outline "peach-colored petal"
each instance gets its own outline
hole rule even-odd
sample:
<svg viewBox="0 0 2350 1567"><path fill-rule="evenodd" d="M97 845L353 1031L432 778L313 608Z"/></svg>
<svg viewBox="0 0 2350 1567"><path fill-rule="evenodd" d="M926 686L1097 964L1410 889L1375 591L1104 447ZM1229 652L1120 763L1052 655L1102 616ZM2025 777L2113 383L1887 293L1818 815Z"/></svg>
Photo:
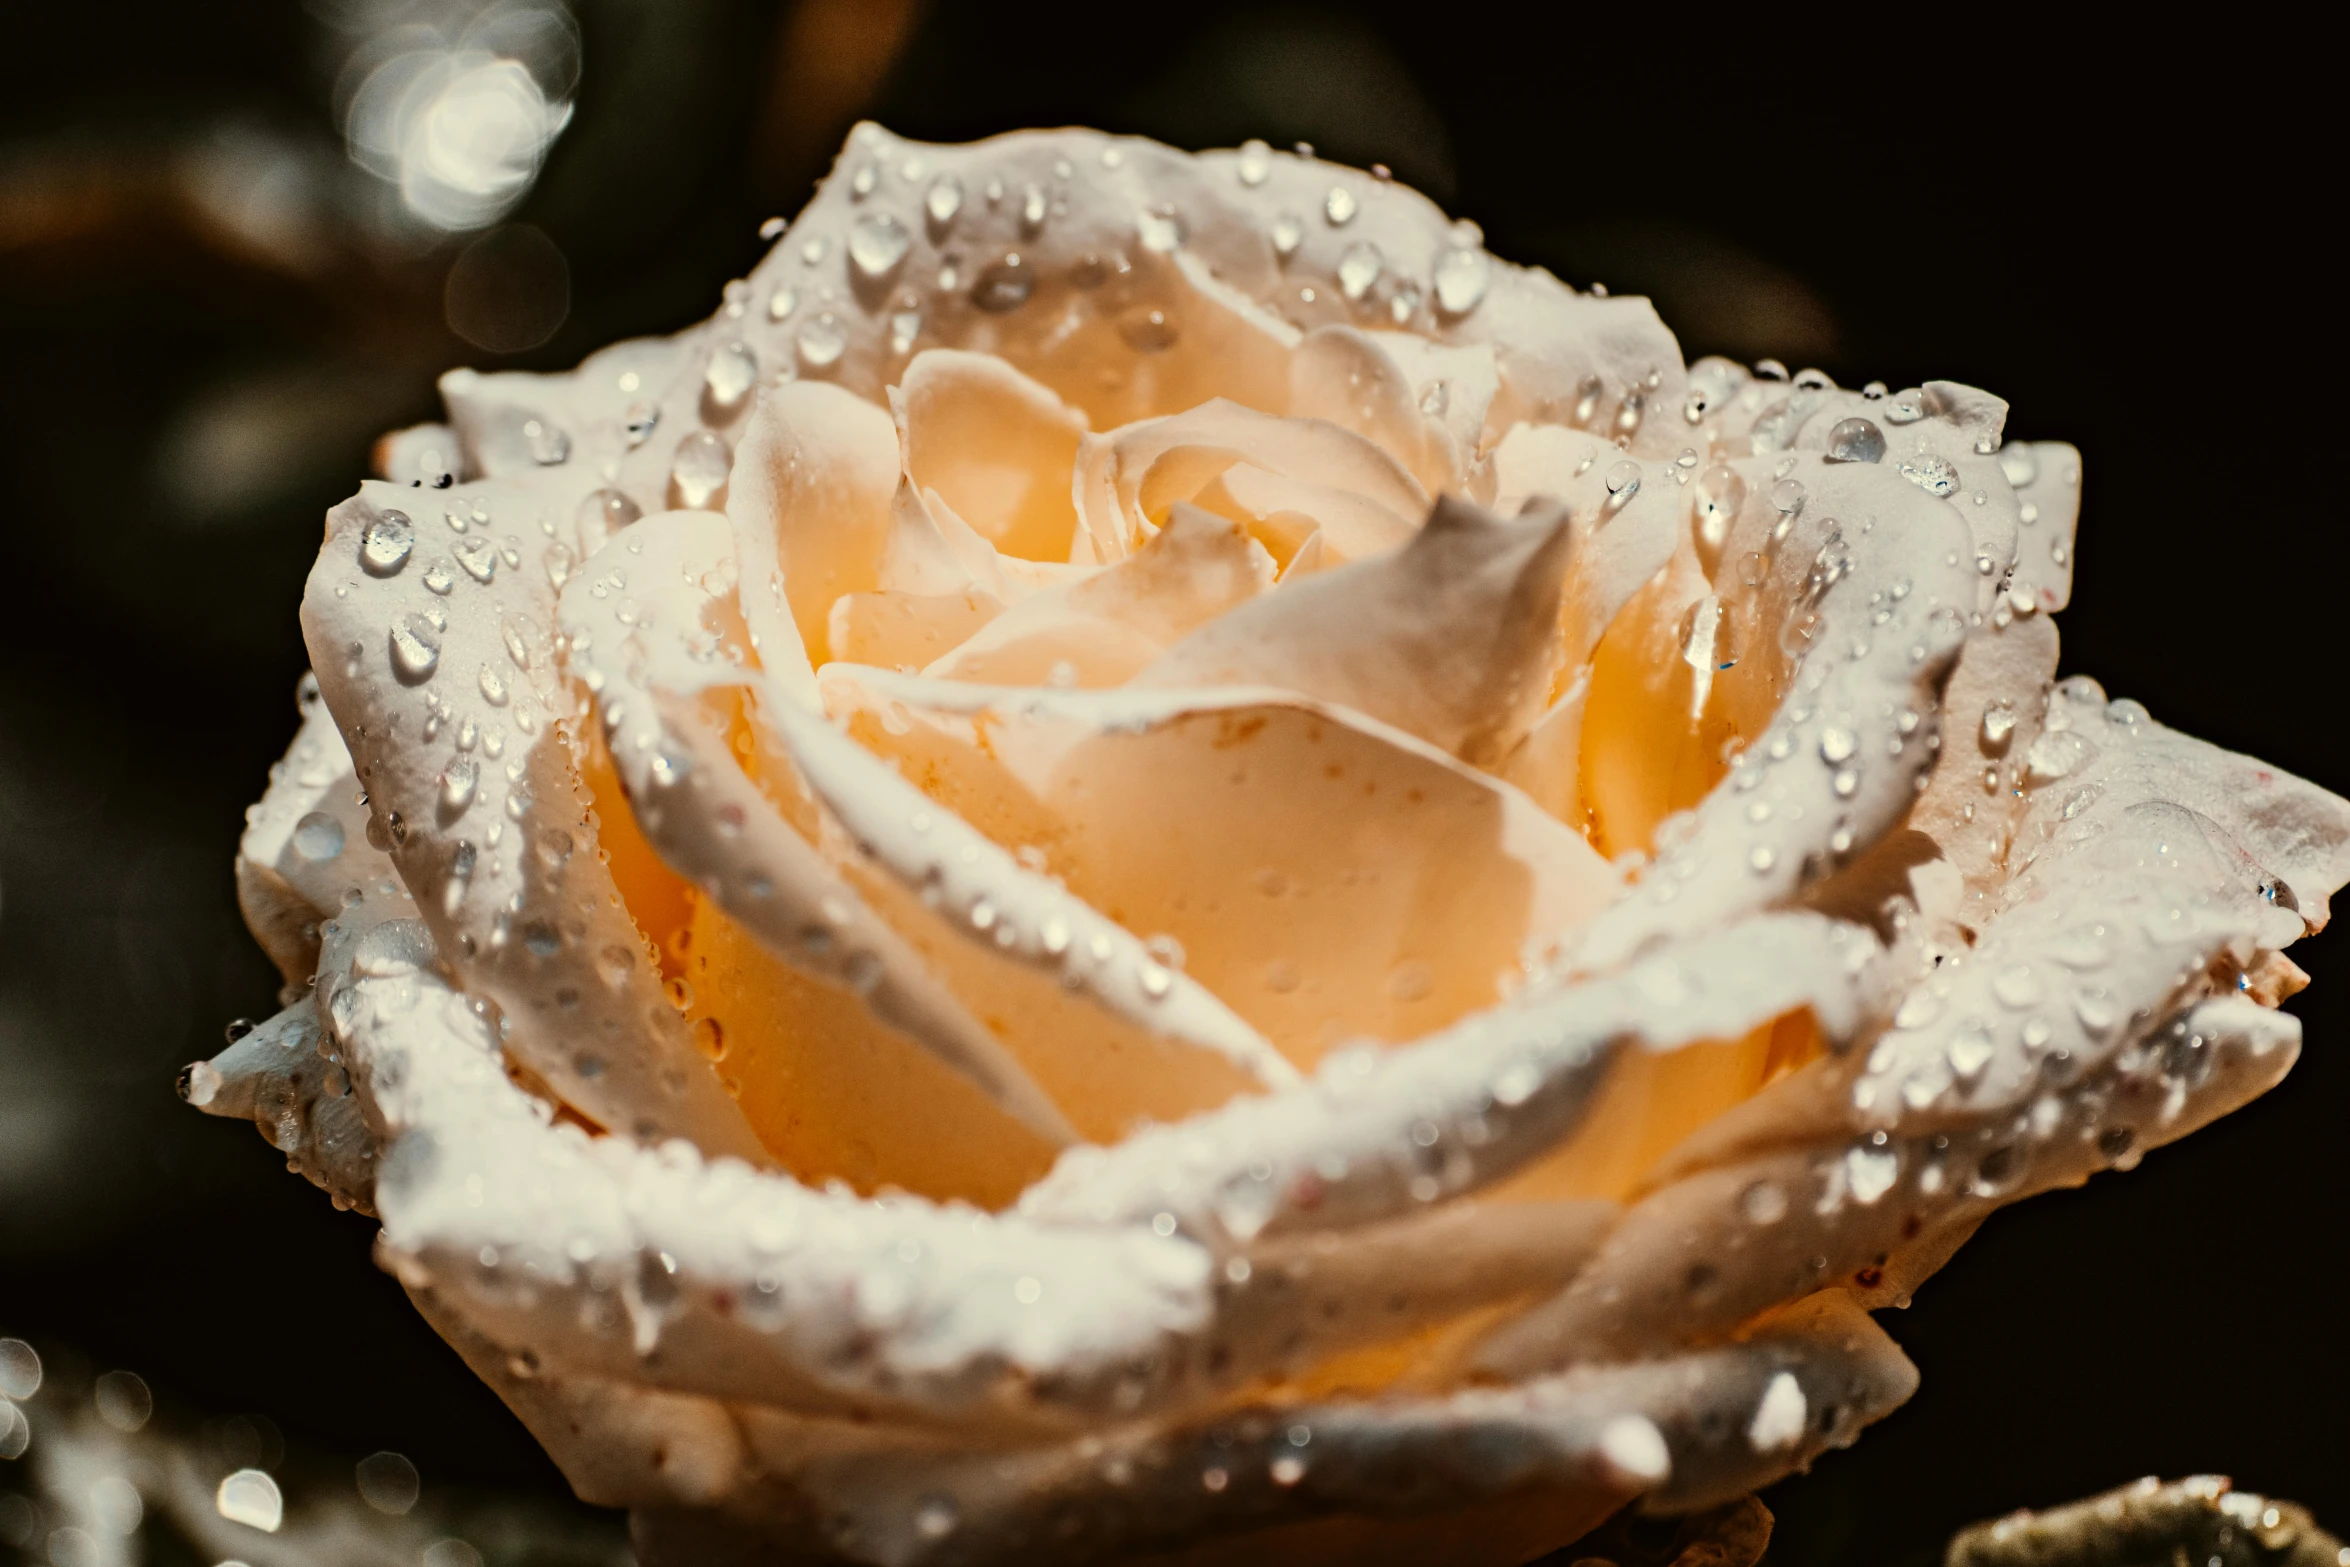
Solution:
<svg viewBox="0 0 2350 1567"><path fill-rule="evenodd" d="M1139 687L1262 685L1292 690L1365 713L1478 765L1491 766L1511 751L1540 716L1555 668L1557 607L1570 536L1564 510L1507 522L1447 498L1403 550L1325 571L1213 620L1135 677Z"/></svg>
<svg viewBox="0 0 2350 1567"><path fill-rule="evenodd" d="M336 716L382 836L442 956L467 989L502 1008L508 1049L568 1102L610 1129L648 1138L690 1135L712 1149L755 1154L759 1146L659 993L659 977L597 853L579 761L561 726L575 711L575 696L555 663L555 590L519 554L525 527L535 532L542 500L527 489L494 480L434 493L373 482L333 512L303 600L304 629L327 708ZM449 538L463 570L450 570L434 551L437 538Z"/></svg>
<svg viewBox="0 0 2350 1567"><path fill-rule="evenodd" d="M856 735L1000 842L1037 845L1048 868L1098 909L1176 940L1188 970L1296 1060L1308 1064L1351 1036L1404 1040L1492 1001L1516 980L1529 956L1615 894L1617 878L1578 837L1505 786L1388 726L1287 693L1239 687L1212 690L1010 691L833 667L824 672L826 699Z"/></svg>
<svg viewBox="0 0 2350 1567"><path fill-rule="evenodd" d="M1274 477L1357 498L1407 529L1427 512L1428 494L1394 458L1358 434L1321 420L1277 418L1230 402L1217 401L1174 415L1127 426L1082 441L1075 491L1081 519L1101 559L1114 560L1133 550L1176 501L1196 499L1203 486L1237 465L1247 465Z"/></svg>
<svg viewBox="0 0 2350 1567"><path fill-rule="evenodd" d="M1048 1142L1071 1137L1066 1120L994 1036L969 1015L891 925L879 919L758 789L695 699L708 690L759 685L761 676L725 622L735 580L734 534L724 518L670 512L634 524L603 549L565 593L561 610L572 659L593 692L638 823L665 859L780 959L812 979L853 993L872 1014L977 1086L1005 1114Z"/></svg>
<svg viewBox="0 0 2350 1567"><path fill-rule="evenodd" d="M927 674L985 684L1108 686L1122 683L1192 631L1270 588L1274 574L1273 560L1242 528L1222 518L1177 502L1164 527L1133 556L1064 587L1033 594L932 664Z"/></svg>
<svg viewBox="0 0 2350 1567"><path fill-rule="evenodd" d="M1047 390L993 356L950 350L931 350L916 354L891 392L907 477L918 491L934 490L961 519L1003 553L1040 561L1067 560L1076 525L1068 486L1086 420Z"/></svg>
<svg viewBox="0 0 2350 1567"><path fill-rule="evenodd" d="M1210 993L1153 957L1138 939L1050 880L1024 868L1009 853L951 814L934 808L920 790L815 715L778 703L765 711L807 785L870 859L946 913L960 936L996 953L1055 972L1060 984L1147 1031L1219 1054L1269 1085L1293 1083L1297 1075L1269 1045Z"/></svg>
<svg viewBox="0 0 2350 1567"><path fill-rule="evenodd" d="M1965 557L1966 526L1956 507L1876 464L1827 462L1800 454L1776 460L1785 476L1748 485L1748 499L1726 538L1719 575L1738 573L1743 598L1736 633L1749 650L1733 670L1717 673L1710 701L1750 740L1723 787L1683 818L1639 888L1582 932L1576 961L1604 968L1666 931L1686 931L1787 896L1874 842L1910 808L1917 778L1932 764L1939 690L1962 643L1978 577ZM1672 773L1654 769L1644 790L1670 795ZM1592 777L1593 722L1586 717L1583 771Z"/></svg>
<svg viewBox="0 0 2350 1567"><path fill-rule="evenodd" d="M828 660L831 606L844 595L878 590L892 527L892 503L900 484L897 434L888 413L835 387L813 382L787 384L761 394L737 455L726 508L735 528L743 584L742 607L763 659L780 677L791 662L785 636L793 631L807 658L818 664Z"/></svg>
<svg viewBox="0 0 2350 1567"><path fill-rule="evenodd" d="M830 613L827 646L832 659L913 672L953 653L1004 611L1001 601L967 586L955 592L930 594L884 591L844 595L835 601Z"/></svg>

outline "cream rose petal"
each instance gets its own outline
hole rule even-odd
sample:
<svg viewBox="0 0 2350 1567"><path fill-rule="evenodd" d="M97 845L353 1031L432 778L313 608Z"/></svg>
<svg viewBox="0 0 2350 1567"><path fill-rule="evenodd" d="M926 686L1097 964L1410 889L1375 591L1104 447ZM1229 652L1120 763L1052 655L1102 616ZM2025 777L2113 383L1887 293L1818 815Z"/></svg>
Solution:
<svg viewBox="0 0 2350 1567"><path fill-rule="evenodd" d="M1367 714L1482 767L1508 756L1542 712L1558 657L1555 625L1570 536L1568 515L1560 509L1504 523L1468 504L1446 500L1404 548L1390 555L1330 569L1211 621L1137 674L1136 687L1259 685L1291 690Z"/></svg>
<svg viewBox="0 0 2350 1567"><path fill-rule="evenodd" d="M553 587L521 563L523 542L556 526L532 491L486 481L434 494L427 512L419 491L375 483L329 514L327 538L303 599L304 628L327 707L335 714L392 856L444 958L468 989L501 1006L509 1049L567 1100L600 1123L637 1137L690 1136L711 1150L755 1155L759 1146L659 993L658 977L595 845L580 764L560 727L574 716L575 697L555 665Z"/></svg>
<svg viewBox="0 0 2350 1567"><path fill-rule="evenodd" d="M936 490L957 515L1002 552L1040 561L1068 560L1077 524L1065 477L1073 471L1086 420L1044 388L992 355L928 349L913 358L890 393L908 480L919 490Z"/></svg>
<svg viewBox="0 0 2350 1567"><path fill-rule="evenodd" d="M1352 431L1323 420L1281 418L1218 400L1178 414L1130 425L1081 441L1075 480L1077 508L1099 558L1112 561L1137 548L1176 501L1196 500L1212 484L1230 493L1229 504L1247 509L1251 521L1283 509L1299 511L1331 531L1350 554L1375 552L1403 542L1427 511L1428 494L1394 456Z"/></svg>
<svg viewBox="0 0 2350 1567"><path fill-rule="evenodd" d="M312 677L305 677L301 699L302 724L285 757L273 767L264 798L249 810L235 869L240 910L290 986L306 985L317 965L318 925L333 915L346 888L395 874L390 862L369 840L369 814L348 752Z"/></svg>
<svg viewBox="0 0 2350 1567"><path fill-rule="evenodd" d="M674 1142L657 1151L550 1123L548 1107L509 1082L484 1012L433 972L431 939L404 896L369 894L349 906L328 937L316 1002L377 1119L386 1148L376 1188L388 1263L412 1292L427 1292L513 1355L546 1373L648 1379L659 1386L837 1413L883 1405L923 1418L1048 1428L1067 1419L1068 1401L1104 1400L1130 1358L1146 1355L1205 1313L1205 1262L1195 1245L1131 1230L1122 1237L1054 1234L1029 1225L904 1199L886 1206L822 1194ZM1040 1281L1035 1300L1022 1301L1021 1279Z"/></svg>
<svg viewBox="0 0 2350 1567"><path fill-rule="evenodd" d="M1234 522L1177 502L1163 528L1134 555L1066 586L1033 594L930 663L924 674L984 684L1110 686L1125 683L1184 636L1271 588L1275 570L1270 556Z"/></svg>
<svg viewBox="0 0 2350 1567"><path fill-rule="evenodd" d="M597 554L563 596L561 613L573 663L591 690L638 821L663 857L792 967L855 992L881 1021L901 1031L976 1085L1004 1112L1053 1143L1074 1138L1066 1119L1003 1047L935 977L898 931L881 919L767 800L693 703L704 691L761 686L764 676L737 647L730 659L705 614L735 582L734 531L725 518L709 513L667 513L634 524ZM795 699L779 691L770 699L781 708Z"/></svg>
<svg viewBox="0 0 2350 1567"><path fill-rule="evenodd" d="M1249 687L1089 692L990 688L833 666L822 675L828 704L859 740L922 779L927 790L1002 843L1040 848L1046 867L1106 914L1143 910L1187 952L1186 968L1295 1059L1311 1061L1353 1034L1405 1039L1497 998L1550 943L1616 894L1618 878L1581 839L1512 789L1388 725L1290 693Z"/></svg>

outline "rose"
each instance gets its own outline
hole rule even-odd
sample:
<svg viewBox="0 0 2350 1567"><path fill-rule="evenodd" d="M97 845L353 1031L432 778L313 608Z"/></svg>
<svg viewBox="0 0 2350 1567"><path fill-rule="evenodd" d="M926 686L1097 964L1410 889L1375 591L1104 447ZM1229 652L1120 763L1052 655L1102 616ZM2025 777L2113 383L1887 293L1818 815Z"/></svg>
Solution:
<svg viewBox="0 0 2350 1567"><path fill-rule="evenodd" d="M865 127L810 207L712 322L672 340L616 345L566 376L450 375L449 423L388 438L380 481L334 512L303 608L319 691L241 846L244 904L292 984L289 1009L184 1081L207 1109L250 1115L337 1199L381 1211L386 1263L592 1499L633 1507L650 1558L705 1560L724 1537L873 1562L1108 1556L1177 1547L1513 1560L1572 1537L1627 1499L1685 1509L1759 1486L1901 1402L1915 1375L1863 1309L1902 1300L1996 1205L2134 1158L2267 1088L2297 1051L2284 956L2350 870L2350 807L2306 784L2170 732L2080 677L2052 686L2079 488L2069 446L2002 443L2003 404L1948 382L1893 394L1681 358L1644 301L1586 296L1500 261L1408 190L1259 145L1201 157L1075 131L925 148Z"/></svg>

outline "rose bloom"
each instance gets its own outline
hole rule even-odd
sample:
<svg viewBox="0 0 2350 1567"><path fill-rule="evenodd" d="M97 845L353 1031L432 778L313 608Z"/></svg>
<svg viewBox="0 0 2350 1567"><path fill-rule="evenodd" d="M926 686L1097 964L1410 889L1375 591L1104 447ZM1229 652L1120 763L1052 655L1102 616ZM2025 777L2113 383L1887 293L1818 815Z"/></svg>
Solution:
<svg viewBox="0 0 2350 1567"><path fill-rule="evenodd" d="M382 1220L381 1259L592 1501L630 1508L648 1561L1517 1561L1572 1539L1627 1502L1670 1513L1734 1498L1851 1439L1916 1383L1869 1310L1902 1302L1998 1205L2135 1159L2266 1090L2296 1057L2294 942L2350 872L2350 806L2285 774L2169 731L2083 677L2054 682L2081 477L2072 447L2002 441L2003 403L1950 382L1896 391L1682 356L1645 301L1584 293L1487 255L1476 228L1385 179L1252 145L1202 156L1077 130L930 147L861 127L810 206L704 326L604 350L567 375L451 373L446 422L386 438L378 480L332 512L301 615L315 670L298 739L251 817L236 870L248 918L287 976L287 1008L182 1083L211 1112L252 1116L304 1175Z"/></svg>

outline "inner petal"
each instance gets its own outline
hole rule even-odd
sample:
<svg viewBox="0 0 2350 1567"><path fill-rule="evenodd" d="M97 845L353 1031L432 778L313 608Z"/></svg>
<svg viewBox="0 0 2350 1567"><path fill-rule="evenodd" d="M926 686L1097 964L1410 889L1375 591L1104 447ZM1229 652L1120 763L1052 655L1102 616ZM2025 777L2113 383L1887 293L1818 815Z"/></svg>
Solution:
<svg viewBox="0 0 2350 1567"><path fill-rule="evenodd" d="M931 350L915 355L891 396L902 440L906 473L918 490L934 490L964 522L1004 553L1040 561L1067 561L1076 520L1069 485L1086 420L1047 389L993 356L951 350Z"/></svg>

